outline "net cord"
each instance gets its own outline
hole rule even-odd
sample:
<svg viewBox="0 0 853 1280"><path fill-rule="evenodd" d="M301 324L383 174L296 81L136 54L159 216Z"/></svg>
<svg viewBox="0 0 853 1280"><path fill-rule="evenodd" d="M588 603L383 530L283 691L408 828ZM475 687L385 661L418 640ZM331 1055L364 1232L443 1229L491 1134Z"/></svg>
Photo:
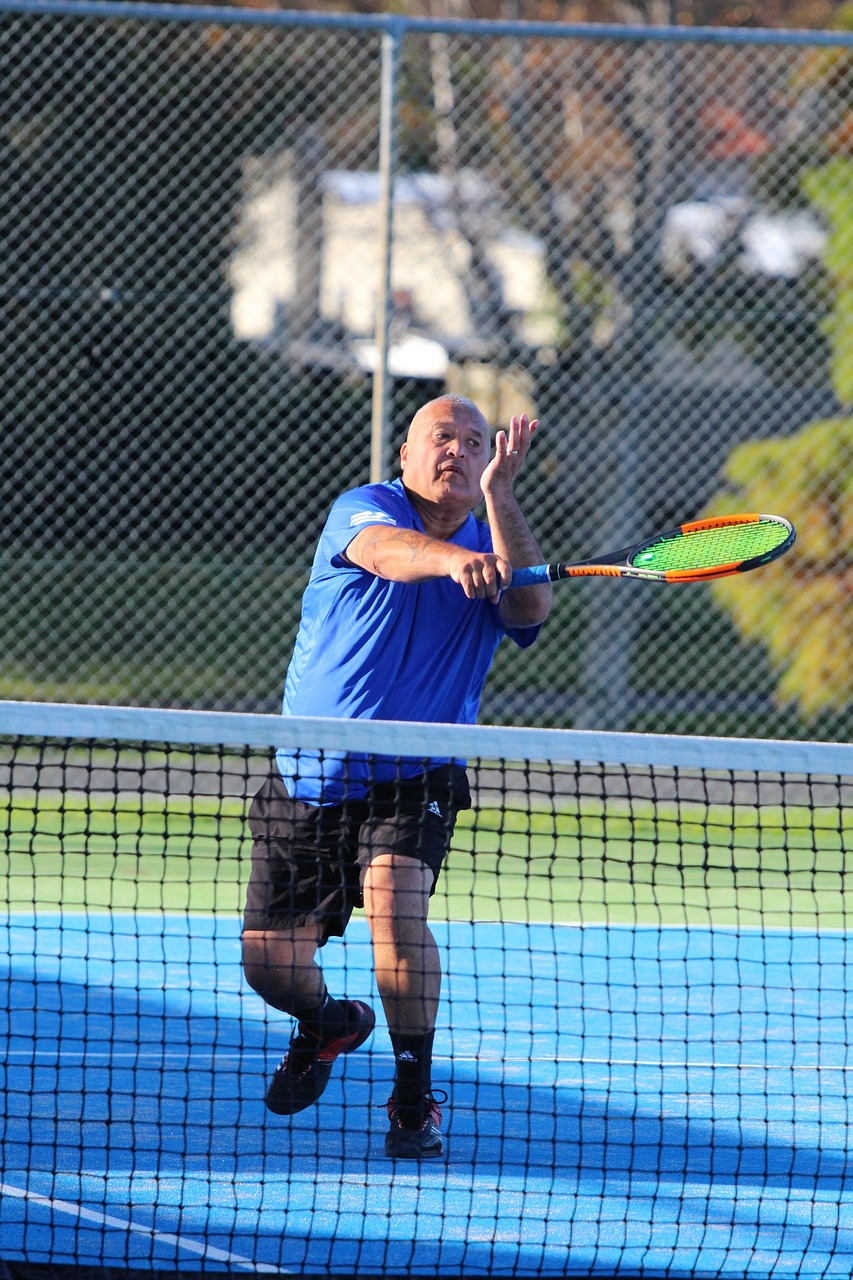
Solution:
<svg viewBox="0 0 853 1280"><path fill-rule="evenodd" d="M605 732L597 731L298 717L245 713L58 703L0 701L0 735L119 741L244 746L364 753L395 757L446 758L449 753L471 759L564 763L587 762L740 772L783 773L853 777L853 744L793 740Z"/></svg>

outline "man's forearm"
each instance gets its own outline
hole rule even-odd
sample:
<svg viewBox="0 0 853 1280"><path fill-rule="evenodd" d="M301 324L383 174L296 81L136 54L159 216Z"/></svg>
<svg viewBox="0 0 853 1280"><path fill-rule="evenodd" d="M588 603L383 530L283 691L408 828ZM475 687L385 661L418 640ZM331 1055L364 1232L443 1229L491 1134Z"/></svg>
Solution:
<svg viewBox="0 0 853 1280"><path fill-rule="evenodd" d="M494 550L515 566L519 567L542 563L543 555L522 511L513 493L509 492L498 499L490 494L486 495L486 511Z"/></svg>
<svg viewBox="0 0 853 1280"><path fill-rule="evenodd" d="M516 568L544 563L544 556L512 491L497 497L493 494L486 494L487 516L495 552ZM502 619L507 625L520 626L535 625L545 620L550 609L553 591L550 582L510 591L501 602Z"/></svg>
<svg viewBox="0 0 853 1280"><path fill-rule="evenodd" d="M373 524L360 531L346 549L346 556L351 562L379 577L398 582L415 583L447 575L450 567L450 544L415 530Z"/></svg>
<svg viewBox="0 0 853 1280"><path fill-rule="evenodd" d="M441 539L435 539L416 530L392 528L378 524L361 530L347 547L346 556L351 562L380 578L403 583L414 584L438 577L449 577L459 585L470 599L497 598L509 581L510 567L497 553L475 551Z"/></svg>

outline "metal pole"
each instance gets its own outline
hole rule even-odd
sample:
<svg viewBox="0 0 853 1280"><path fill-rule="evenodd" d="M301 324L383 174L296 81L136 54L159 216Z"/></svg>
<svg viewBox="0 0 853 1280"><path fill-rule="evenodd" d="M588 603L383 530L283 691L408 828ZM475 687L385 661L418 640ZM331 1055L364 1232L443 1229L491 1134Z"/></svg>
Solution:
<svg viewBox="0 0 853 1280"><path fill-rule="evenodd" d="M396 25L383 33L382 46L379 149L380 179L380 254L376 324L376 365L373 376L371 451L370 480L374 483L386 479L389 473L389 445L391 410L388 362L392 308L393 195L397 155L397 100L402 26Z"/></svg>
<svg viewBox="0 0 853 1280"><path fill-rule="evenodd" d="M290 337L292 341L311 341L316 339L321 319L321 282L324 242L324 220L322 176L327 164L326 148L319 130L309 126L299 135L294 150L293 178L296 190L295 232L296 236L296 283Z"/></svg>

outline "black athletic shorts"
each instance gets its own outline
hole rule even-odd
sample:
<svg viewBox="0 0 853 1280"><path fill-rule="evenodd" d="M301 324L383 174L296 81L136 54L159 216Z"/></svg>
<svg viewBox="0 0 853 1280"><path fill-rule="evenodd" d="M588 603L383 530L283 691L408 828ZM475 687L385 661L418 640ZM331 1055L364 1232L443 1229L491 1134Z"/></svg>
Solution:
<svg viewBox="0 0 853 1280"><path fill-rule="evenodd" d="M252 863L243 922L246 930L271 930L303 926L317 921L323 925L323 943L330 936L342 936L354 908L363 905L361 889L363 877L374 856L391 851L420 860L434 872L434 887L448 850L458 812L472 805L466 770L455 764L428 770L413 779L375 785L368 798L333 806L313 806L290 798L280 774L275 769L252 800L248 821L253 840Z"/></svg>

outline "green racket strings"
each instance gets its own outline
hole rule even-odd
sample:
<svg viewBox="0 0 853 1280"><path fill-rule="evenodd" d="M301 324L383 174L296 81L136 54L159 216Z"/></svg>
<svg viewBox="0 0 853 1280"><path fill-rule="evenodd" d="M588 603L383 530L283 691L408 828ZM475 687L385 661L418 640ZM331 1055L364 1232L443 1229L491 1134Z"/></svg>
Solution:
<svg viewBox="0 0 853 1280"><path fill-rule="evenodd" d="M701 569L749 560L775 551L788 538L788 531L783 524L767 521L754 521L749 523L683 532L661 538L638 552L630 561L635 566L664 572L668 571Z"/></svg>

